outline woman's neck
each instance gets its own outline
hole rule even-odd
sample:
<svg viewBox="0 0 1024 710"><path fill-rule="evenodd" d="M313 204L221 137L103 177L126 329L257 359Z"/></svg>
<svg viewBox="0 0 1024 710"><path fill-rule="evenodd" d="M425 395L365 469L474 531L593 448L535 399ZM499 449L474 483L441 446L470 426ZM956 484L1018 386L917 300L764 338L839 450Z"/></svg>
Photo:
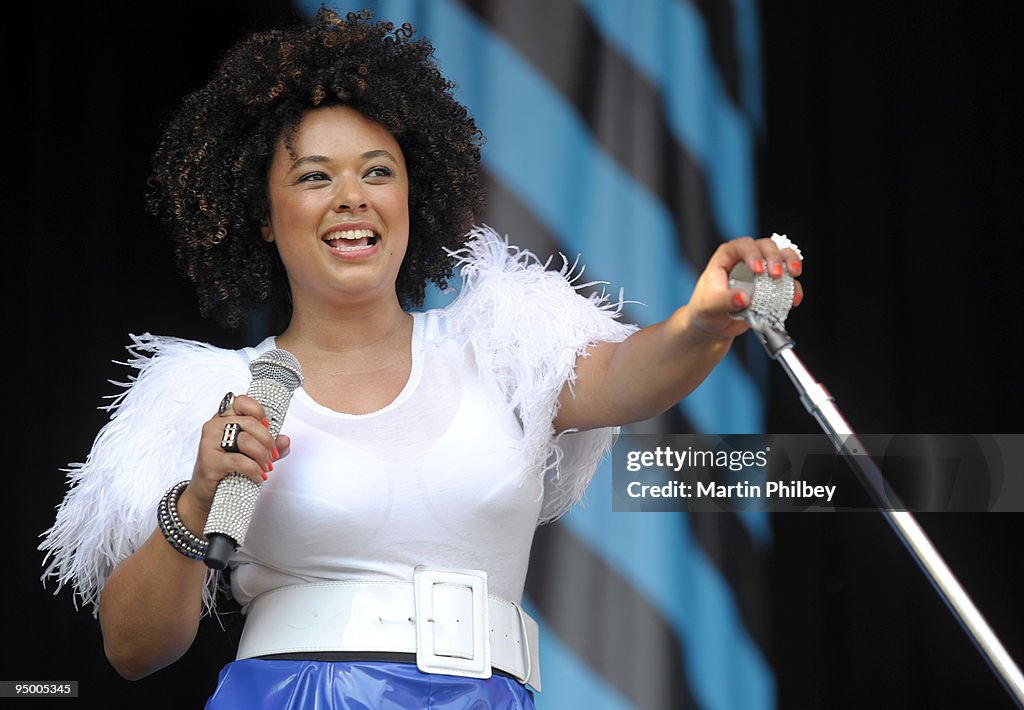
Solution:
<svg viewBox="0 0 1024 710"><path fill-rule="evenodd" d="M289 325L277 338L278 346L289 350L324 354L342 354L347 352L371 350L405 336L408 332L411 316L403 310L396 298L390 301L329 308L323 307L306 308L299 304L295 304Z"/></svg>
<svg viewBox="0 0 1024 710"><path fill-rule="evenodd" d="M296 309L289 327L277 338L277 345L291 352L300 362L304 378L304 390L318 403L335 411L353 414L364 414L379 410L394 401L408 381L412 368L411 342L413 329L413 317L401 309L396 300L392 306L381 304L372 309L348 308L336 311Z"/></svg>

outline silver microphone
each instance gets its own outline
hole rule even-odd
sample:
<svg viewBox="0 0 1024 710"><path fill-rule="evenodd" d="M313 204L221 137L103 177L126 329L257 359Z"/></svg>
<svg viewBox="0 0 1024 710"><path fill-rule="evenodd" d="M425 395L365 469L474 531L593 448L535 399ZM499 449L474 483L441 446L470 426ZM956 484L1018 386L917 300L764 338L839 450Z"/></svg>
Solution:
<svg viewBox="0 0 1024 710"><path fill-rule="evenodd" d="M750 303L748 307L732 314L732 318L748 321L771 357L775 357L781 349L792 346L792 342L783 325L792 307L795 290L795 281L783 264L783 277L775 279L767 273L767 263L761 274L754 274L744 262L738 262L729 273L729 288L742 290L747 293Z"/></svg>
<svg viewBox="0 0 1024 710"><path fill-rule="evenodd" d="M237 473L230 473L218 483L204 533L208 543L205 561L208 567L219 570L224 569L232 552L243 542L262 486L248 477ZM271 435L275 437L280 433L294 390L301 386L303 379L298 361L291 353L281 349L274 349L253 360L249 367L253 378L246 394L255 399L264 407Z"/></svg>
<svg viewBox="0 0 1024 710"><path fill-rule="evenodd" d="M767 272L767 263L761 274L755 275L744 262L739 262L729 273L729 289L741 289L747 293L750 303L748 307L734 314L736 318L748 321L755 329L766 326L783 327L792 305L795 292L795 281L784 266L782 278L772 278Z"/></svg>

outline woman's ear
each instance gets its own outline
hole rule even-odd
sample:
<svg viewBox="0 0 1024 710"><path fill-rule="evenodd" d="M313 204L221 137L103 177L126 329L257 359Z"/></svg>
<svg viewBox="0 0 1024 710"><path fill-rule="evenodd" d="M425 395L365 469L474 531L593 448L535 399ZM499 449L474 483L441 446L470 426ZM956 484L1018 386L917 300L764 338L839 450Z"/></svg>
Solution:
<svg viewBox="0 0 1024 710"><path fill-rule="evenodd" d="M271 243L274 242L274 236L273 231L267 216L264 216L260 221L260 230L262 238L265 242Z"/></svg>

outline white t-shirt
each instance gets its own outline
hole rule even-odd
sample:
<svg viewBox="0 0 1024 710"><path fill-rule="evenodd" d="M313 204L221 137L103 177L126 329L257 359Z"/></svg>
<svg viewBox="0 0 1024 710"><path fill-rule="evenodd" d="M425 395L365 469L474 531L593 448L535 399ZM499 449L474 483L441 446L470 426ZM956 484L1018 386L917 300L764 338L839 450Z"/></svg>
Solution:
<svg viewBox="0 0 1024 710"><path fill-rule="evenodd" d="M496 382L482 379L469 346L443 334L445 315L440 310L414 314L411 373L405 387L393 402L378 411L361 415L338 413L317 403L300 387L294 394L282 431L292 438L291 454L279 462L262 489L244 545L232 558L232 593L243 606L268 589L307 582L356 579L411 581L415 565L485 570L490 593L519 602L524 585L530 547L541 507L542 492L540 479L523 479L522 427L507 406ZM258 351L274 347L270 339Z"/></svg>

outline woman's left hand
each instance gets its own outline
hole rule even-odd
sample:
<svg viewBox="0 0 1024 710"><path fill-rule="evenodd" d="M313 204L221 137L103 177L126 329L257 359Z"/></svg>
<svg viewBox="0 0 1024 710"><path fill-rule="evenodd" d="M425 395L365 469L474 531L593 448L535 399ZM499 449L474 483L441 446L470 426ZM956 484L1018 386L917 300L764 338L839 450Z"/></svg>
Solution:
<svg viewBox="0 0 1024 710"><path fill-rule="evenodd" d="M746 321L733 319L730 315L749 306L749 296L742 290L729 288L729 273L735 265L742 261L756 274L764 273L765 267L772 278L781 278L786 269L794 278L802 274L802 263L799 255L791 248L780 249L771 238L754 239L749 237L742 237L724 243L715 251L697 282L688 306L690 322L700 331L713 338L730 339L742 333L750 326ZM796 280L793 306L798 306L803 299L803 287Z"/></svg>

